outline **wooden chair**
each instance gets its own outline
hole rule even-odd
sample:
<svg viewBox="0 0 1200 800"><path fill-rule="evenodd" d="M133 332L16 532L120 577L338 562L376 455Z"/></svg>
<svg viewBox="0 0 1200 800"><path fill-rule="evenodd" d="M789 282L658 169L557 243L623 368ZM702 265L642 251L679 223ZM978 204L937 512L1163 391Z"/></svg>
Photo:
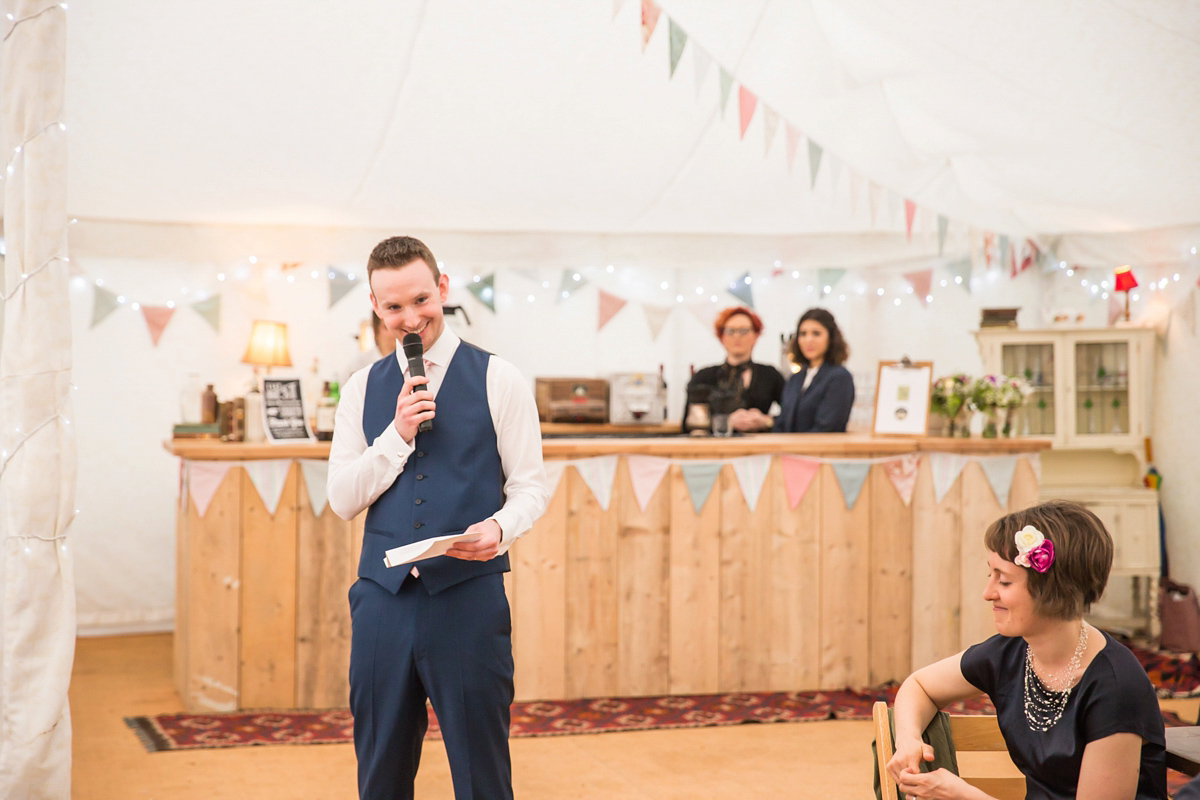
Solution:
<svg viewBox="0 0 1200 800"><path fill-rule="evenodd" d="M956 752L1007 752L1007 747L1001 734L995 716L957 716L951 715L950 726ZM873 718L876 738L877 766L879 773L883 800L898 800L897 785L885 769L894 752L894 746L889 719L887 703L880 701L873 705ZM1026 793L1026 785L1024 777L973 777L962 775L965 781L999 800L1024 800Z"/></svg>

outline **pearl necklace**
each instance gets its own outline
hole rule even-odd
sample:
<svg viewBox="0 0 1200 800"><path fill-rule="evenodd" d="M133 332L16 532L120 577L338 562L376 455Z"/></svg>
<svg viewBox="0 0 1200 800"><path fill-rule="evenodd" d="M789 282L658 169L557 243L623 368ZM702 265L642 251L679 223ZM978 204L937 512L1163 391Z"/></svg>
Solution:
<svg viewBox="0 0 1200 800"><path fill-rule="evenodd" d="M1048 675L1048 685L1042 682L1035 673L1036 659L1027 643L1024 685L1024 709L1027 722L1031 730L1045 733L1058 722L1064 712L1075 683L1074 676L1081 666L1082 656L1086 649L1088 641L1087 624L1082 622L1077 646L1064 671Z"/></svg>

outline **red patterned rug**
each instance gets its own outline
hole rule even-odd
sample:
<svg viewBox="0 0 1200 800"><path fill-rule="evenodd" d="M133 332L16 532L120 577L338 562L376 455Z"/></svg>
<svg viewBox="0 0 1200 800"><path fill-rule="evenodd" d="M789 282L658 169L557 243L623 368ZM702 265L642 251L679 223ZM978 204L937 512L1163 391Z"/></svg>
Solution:
<svg viewBox="0 0 1200 800"><path fill-rule="evenodd" d="M658 697L588 699L568 701L514 703L511 712L511 737L522 737L779 722L812 721L834 719L871 719L871 705L877 700L892 701L896 687L891 686L859 692L853 691L662 696ZM126 724L135 731L149 752L274 744L346 743L352 741L352 717L347 710L303 711L290 710L242 712L206 715L180 713L126 718ZM948 708L951 713L994 713L994 708L985 697ZM440 728L431 709L427 738L440 738Z"/></svg>

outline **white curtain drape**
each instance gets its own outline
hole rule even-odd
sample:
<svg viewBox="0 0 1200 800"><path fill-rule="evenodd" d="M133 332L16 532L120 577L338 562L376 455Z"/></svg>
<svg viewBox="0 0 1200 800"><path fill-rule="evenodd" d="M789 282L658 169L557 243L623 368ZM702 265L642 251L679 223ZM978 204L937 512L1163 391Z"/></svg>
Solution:
<svg viewBox="0 0 1200 800"><path fill-rule="evenodd" d="M0 344L0 679L0 797L12 800L70 797L71 729L67 698L75 641L75 592L66 534L75 511L76 449L70 422L71 349L66 242L66 142L62 114L65 79L66 9L47 0L8 0L4 3L3 96L0 102L0 154L5 162L4 229L7 248L2 288L4 332Z"/></svg>

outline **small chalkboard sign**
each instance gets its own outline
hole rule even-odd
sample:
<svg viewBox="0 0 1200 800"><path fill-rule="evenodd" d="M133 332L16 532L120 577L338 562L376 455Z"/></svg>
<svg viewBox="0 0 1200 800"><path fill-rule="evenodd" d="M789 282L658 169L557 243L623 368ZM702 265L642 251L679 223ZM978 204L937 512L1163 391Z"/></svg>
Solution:
<svg viewBox="0 0 1200 800"><path fill-rule="evenodd" d="M268 441L273 443L290 442L312 439L304 413L301 391L301 382L299 378L281 379L263 378L263 389L264 428Z"/></svg>

